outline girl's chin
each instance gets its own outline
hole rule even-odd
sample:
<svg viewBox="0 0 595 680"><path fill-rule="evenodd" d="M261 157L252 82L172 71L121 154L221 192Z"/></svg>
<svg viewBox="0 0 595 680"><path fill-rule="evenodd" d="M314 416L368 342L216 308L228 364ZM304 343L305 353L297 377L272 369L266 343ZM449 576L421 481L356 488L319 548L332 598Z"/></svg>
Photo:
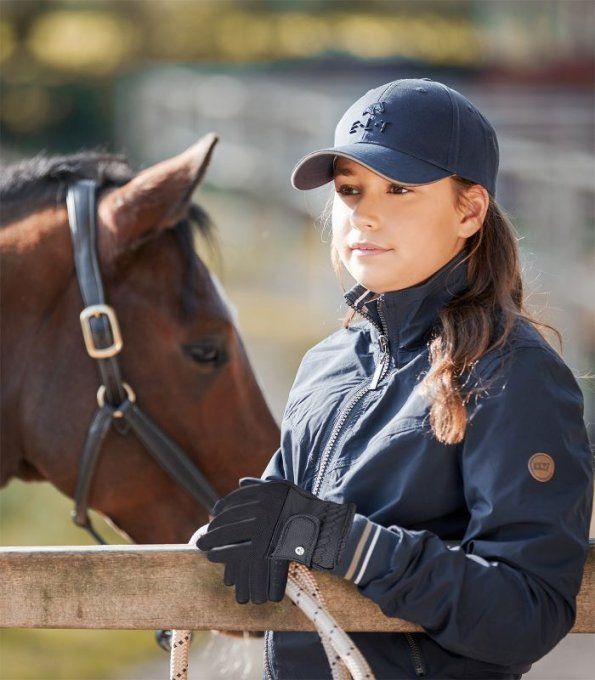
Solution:
<svg viewBox="0 0 595 680"><path fill-rule="evenodd" d="M354 272L352 275L355 280L369 290L378 293L383 292L391 288L387 287L386 280L380 277L376 277L366 276L365 273Z"/></svg>
<svg viewBox="0 0 595 680"><path fill-rule="evenodd" d="M381 267L373 264L357 263L352 262L349 270L354 278L362 277L368 280L373 280L379 282L388 278L394 277L394 268L386 267Z"/></svg>

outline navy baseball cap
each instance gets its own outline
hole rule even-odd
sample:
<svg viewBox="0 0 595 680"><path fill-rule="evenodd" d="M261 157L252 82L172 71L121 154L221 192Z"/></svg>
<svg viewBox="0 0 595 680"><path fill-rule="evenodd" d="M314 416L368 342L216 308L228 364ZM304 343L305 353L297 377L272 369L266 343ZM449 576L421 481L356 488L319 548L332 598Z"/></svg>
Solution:
<svg viewBox="0 0 595 680"><path fill-rule="evenodd" d="M395 80L370 90L347 109L336 126L334 146L309 153L298 162L291 173L291 184L300 191L315 188L333 180L333 163L336 156L346 157L393 181L415 184L430 183L454 174L482 185L494 198L499 161L499 147L495 130L483 114L463 95L443 83L427 78L412 78Z"/></svg>

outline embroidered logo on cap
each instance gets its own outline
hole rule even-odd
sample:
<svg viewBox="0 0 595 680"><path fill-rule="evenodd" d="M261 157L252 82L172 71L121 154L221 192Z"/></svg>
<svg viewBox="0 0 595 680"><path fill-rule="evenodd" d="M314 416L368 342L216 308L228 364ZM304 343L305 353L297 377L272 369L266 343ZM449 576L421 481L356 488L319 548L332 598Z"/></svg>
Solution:
<svg viewBox="0 0 595 680"><path fill-rule="evenodd" d="M365 131L371 131L375 128L378 128L380 132L384 132L387 127L391 122L380 119L375 121L374 116L385 112L385 106L384 102L377 102L367 106L363 112L362 117L367 115L371 116L366 120L365 124L358 120L354 121L350 129L350 135L361 129Z"/></svg>
<svg viewBox="0 0 595 680"><path fill-rule="evenodd" d="M362 115L371 114L369 115L374 115L378 113L382 113L385 111L385 107L384 102L378 102L369 105L364 111Z"/></svg>
<svg viewBox="0 0 595 680"><path fill-rule="evenodd" d="M528 467L531 475L538 481L543 482L547 482L553 477L555 469L555 463L553 459L548 453L538 452L531 456L528 462Z"/></svg>

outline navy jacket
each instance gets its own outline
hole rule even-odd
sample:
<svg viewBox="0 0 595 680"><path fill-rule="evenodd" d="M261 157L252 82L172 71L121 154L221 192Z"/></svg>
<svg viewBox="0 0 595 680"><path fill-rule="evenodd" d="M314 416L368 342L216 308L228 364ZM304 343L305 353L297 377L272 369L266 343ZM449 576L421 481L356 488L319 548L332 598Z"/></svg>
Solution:
<svg viewBox="0 0 595 680"><path fill-rule="evenodd" d="M469 374L472 386L491 384L484 394L467 404L468 422L464 440L458 445L442 445L431 434L427 401L419 394L418 384L429 367L427 342L441 308L468 285L464 249L421 285L377 295L358 283L345 293L345 301L365 319L338 330L305 352L294 381L282 420L280 445L262 475L263 479L287 479L327 500L356 503L357 510L345 547L332 573L351 581L386 614L422 625L424 633L349 633L367 659L376 678L519 678L569 632L576 619L576 600L588 551L593 494L593 467L583 415L583 395L570 369L530 323L519 319L504 348L486 353ZM324 650L316 632L265 632L265 676L283 680L332 678Z"/></svg>

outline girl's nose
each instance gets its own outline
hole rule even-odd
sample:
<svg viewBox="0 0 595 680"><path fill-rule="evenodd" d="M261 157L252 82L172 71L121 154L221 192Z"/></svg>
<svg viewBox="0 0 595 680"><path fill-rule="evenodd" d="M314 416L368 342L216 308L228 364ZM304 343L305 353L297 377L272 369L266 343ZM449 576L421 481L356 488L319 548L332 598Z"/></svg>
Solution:
<svg viewBox="0 0 595 680"><path fill-rule="evenodd" d="M353 227L365 231L379 227L380 221L377 211L377 205L372 196L360 196L351 213L350 218L350 222Z"/></svg>
<svg viewBox="0 0 595 680"><path fill-rule="evenodd" d="M378 226L378 219L368 212L358 210L353 212L349 219L352 227L361 231L367 231L376 229Z"/></svg>

